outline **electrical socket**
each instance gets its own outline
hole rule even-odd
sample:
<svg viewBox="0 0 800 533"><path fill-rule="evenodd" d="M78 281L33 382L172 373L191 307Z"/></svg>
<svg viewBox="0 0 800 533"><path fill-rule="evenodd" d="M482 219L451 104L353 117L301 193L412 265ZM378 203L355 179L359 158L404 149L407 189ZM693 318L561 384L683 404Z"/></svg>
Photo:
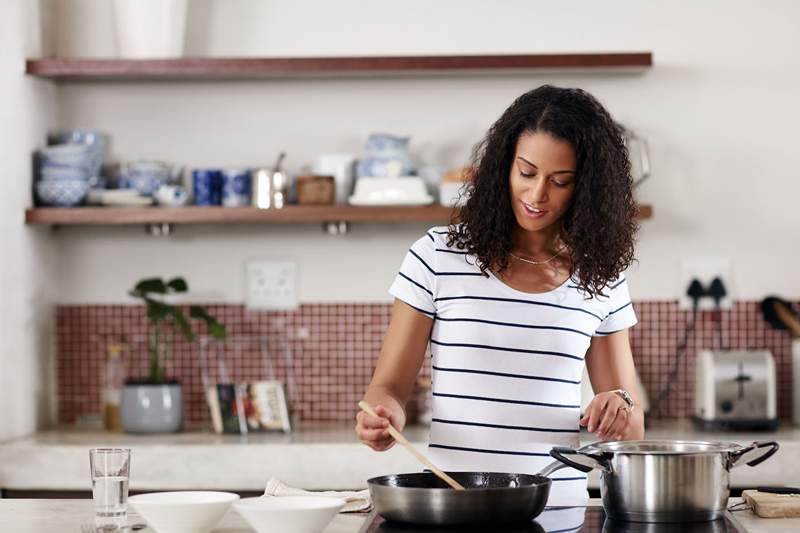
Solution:
<svg viewBox="0 0 800 533"><path fill-rule="evenodd" d="M682 260L679 287L679 310L692 310L693 303L691 298L687 296L686 292L693 279L697 279L707 292L714 278L720 278L725 288L727 294L720 300L720 309L730 309L732 304L732 287L731 262L730 258L714 257L709 258L689 259ZM704 297L699 300L698 310L715 310L715 303L712 297Z"/></svg>
<svg viewBox="0 0 800 533"><path fill-rule="evenodd" d="M260 259L246 262L246 307L252 309L284 309L289 310L298 308L296 282L296 263L288 260Z"/></svg>

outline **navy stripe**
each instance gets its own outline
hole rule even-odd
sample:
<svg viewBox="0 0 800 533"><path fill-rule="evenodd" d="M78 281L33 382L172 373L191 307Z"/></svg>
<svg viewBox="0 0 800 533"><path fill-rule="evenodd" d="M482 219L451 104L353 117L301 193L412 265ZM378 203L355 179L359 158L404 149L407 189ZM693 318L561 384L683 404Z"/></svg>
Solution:
<svg viewBox="0 0 800 533"><path fill-rule="evenodd" d="M624 330L621 329L619 330L610 331L606 332L597 331L596 330L595 335L610 335Z"/></svg>
<svg viewBox="0 0 800 533"><path fill-rule="evenodd" d="M470 373L523 379L558 382L572 384L580 384L580 381L569 380L565 379L539 376L506 373L468 369L452 368L439 367L435 365L431 365L433 369L442 372L451 372ZM441 321L441 316L437 318Z"/></svg>
<svg viewBox="0 0 800 533"><path fill-rule="evenodd" d="M466 255L470 252L461 251L457 251L446 249L439 248L435 248L435 251L442 252L450 253L455 254Z"/></svg>
<svg viewBox="0 0 800 533"><path fill-rule="evenodd" d="M527 405L550 407L556 408L579 409L581 405L556 404L541 402L517 400L495 398L476 396L451 394L434 392L433 391L432 396L444 397L458 399L463 399L494 402Z"/></svg>
<svg viewBox="0 0 800 533"><path fill-rule="evenodd" d="M435 240L433 236L429 233L426 233L426 235L430 238L432 242L435 242Z"/></svg>
<svg viewBox="0 0 800 533"><path fill-rule="evenodd" d="M624 305L610 312L609 315L612 315L631 305L632 303L633 302L629 302Z"/></svg>
<svg viewBox="0 0 800 533"><path fill-rule="evenodd" d="M619 286L626 281L625 277L612 286L608 288L610 289L608 290L613 290L617 288ZM579 285L569 285L566 287L574 289L579 289Z"/></svg>
<svg viewBox="0 0 800 533"><path fill-rule="evenodd" d="M506 451L500 450L493 450L462 447L430 443L428 447L462 451L491 454L526 456L549 457L549 453L527 452Z"/></svg>
<svg viewBox="0 0 800 533"><path fill-rule="evenodd" d="M433 296L433 292L418 282L414 280L410 277L401 272L398 272L399 275L405 279L423 290L432 296Z"/></svg>
<svg viewBox="0 0 800 533"><path fill-rule="evenodd" d="M437 272L432 269L413 249L409 249L409 252L417 258L430 272L436 276L483 276L483 273L479 272Z"/></svg>
<svg viewBox="0 0 800 533"><path fill-rule="evenodd" d="M409 252L419 260L429 271L435 275L437 273L416 253L413 249L409 249Z"/></svg>
<svg viewBox="0 0 800 533"><path fill-rule="evenodd" d="M550 478L552 482L553 481L572 481L581 480L585 480L588 478L585 476L579 476L575 477L555 478ZM564 509L569 509L574 507L568 507L566 508L561 508Z"/></svg>
<svg viewBox="0 0 800 533"><path fill-rule="evenodd" d="M433 233L440 235L446 235L450 233L447 231L433 231Z"/></svg>
<svg viewBox="0 0 800 533"><path fill-rule="evenodd" d="M461 421L451 420L447 420L436 418L432 418L432 422L437 422L445 424L450 424L503 429L541 432L558 433L579 433L580 429L568 429L546 428L521 426L501 425L484 423Z"/></svg>
<svg viewBox="0 0 800 533"><path fill-rule="evenodd" d="M485 349L518 353L524 353L542 355L548 355L568 358L580 361L584 361L582 357L564 353L558 352L539 350L531 350L516 348L494 346L477 344L463 343L446 343L431 339L431 343L438 345L449 347L454 347L477 348Z"/></svg>
<svg viewBox="0 0 800 533"><path fill-rule="evenodd" d="M495 325L514 327L532 329L554 330L559 331L573 332L587 337L591 337L591 335L576 329L570 328L551 326L545 326L521 324L480 319L462 318L439 318L443 321L462 322L470 322L483 323Z"/></svg>
<svg viewBox="0 0 800 533"><path fill-rule="evenodd" d="M602 322L603 319L598 315L584 309L542 302L528 300L478 296L455 296L453 297L444 297L436 298L435 301L443 301L465 299L469 299L489 301L497 301L545 306L581 312L594 317Z"/></svg>

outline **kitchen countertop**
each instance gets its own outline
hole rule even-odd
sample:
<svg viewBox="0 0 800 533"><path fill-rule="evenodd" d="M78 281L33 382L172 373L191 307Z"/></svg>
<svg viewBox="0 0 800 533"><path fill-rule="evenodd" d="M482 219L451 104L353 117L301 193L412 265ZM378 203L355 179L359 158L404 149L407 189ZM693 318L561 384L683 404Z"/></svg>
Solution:
<svg viewBox="0 0 800 533"><path fill-rule="evenodd" d="M303 426L289 434L218 435L208 432L189 432L155 435L139 435L70 429L46 431L0 443L0 488L20 490L90 490L88 467L88 449L94 447L130 447L132 451L131 490L223 489L234 490L262 490L269 477L275 477L290 485L314 490L327 489L363 488L368 478L389 473L419 471L420 465L399 445L383 453L375 452L357 442L351 425L316 424ZM755 440L778 440L781 450L772 458L754 468L743 466L731 470L731 485L735 488L746 488L761 484L788 485L800 483L800 450L800 428L787 425L775 432L708 432L695 429L689 420L667 420L650 423L645 434L649 439L721 440L747 444ZM412 425L403 432L417 446L425 447L428 427ZM581 433L581 444L593 442L593 434ZM598 475L592 471L589 481L590 487L598 487Z"/></svg>
<svg viewBox="0 0 800 533"><path fill-rule="evenodd" d="M0 499L0 531L12 531L16 533L57 533L79 531L82 524L92 523L93 515L92 501L88 499L51 499L47 500L25 499ZM800 519L762 519L748 511L728 513L742 533L792 533L800 531ZM341 514L336 516L323 533L359 533L369 516L364 514ZM253 532L236 511L231 509L212 533L249 533ZM129 512L129 523L136 523L142 520L133 512ZM595 498L589 501L589 506L599 506L601 502ZM737 503L738 499L732 499L731 504ZM654 528L647 531L659 531ZM144 532L153 531L145 528Z"/></svg>

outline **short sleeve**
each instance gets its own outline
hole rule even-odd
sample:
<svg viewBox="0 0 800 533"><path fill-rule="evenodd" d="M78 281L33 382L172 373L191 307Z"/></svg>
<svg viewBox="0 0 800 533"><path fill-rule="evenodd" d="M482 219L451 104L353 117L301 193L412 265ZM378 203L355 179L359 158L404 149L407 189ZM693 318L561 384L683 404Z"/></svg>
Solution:
<svg viewBox="0 0 800 533"><path fill-rule="evenodd" d="M399 271L389 290L390 294L426 315L433 317L436 312L435 303L436 279L435 244L433 235L429 232L411 246L402 263Z"/></svg>
<svg viewBox="0 0 800 533"><path fill-rule="evenodd" d="M607 314L595 332L596 336L608 335L633 326L638 322L632 303L626 278L622 277L610 285L608 289L610 292L607 303Z"/></svg>

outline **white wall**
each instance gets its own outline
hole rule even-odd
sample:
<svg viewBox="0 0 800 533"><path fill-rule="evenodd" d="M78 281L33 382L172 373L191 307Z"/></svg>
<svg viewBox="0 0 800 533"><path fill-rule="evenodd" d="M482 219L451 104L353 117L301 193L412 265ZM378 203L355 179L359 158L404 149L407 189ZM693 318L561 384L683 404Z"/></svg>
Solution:
<svg viewBox="0 0 800 533"><path fill-rule="evenodd" d="M0 197L0 279L3 293L0 323L0 403L3 407L0 416L0 440L29 433L48 422L51 408L47 394L53 379L51 350L52 312L52 245L45 229L30 229L24 225L24 210L30 203L30 154L35 147L43 142L47 128L55 125L55 92L52 84L24 77L24 58L41 54L43 38L39 30L40 3L27 0L8 0L0 4L0 124L2 128L0 151L2 193Z"/></svg>
<svg viewBox="0 0 800 533"><path fill-rule="evenodd" d="M797 96L800 83L800 3L789 1L646 1L577 2L448 0L389 3L369 1L310 2L243 0L194 0L189 16L188 53L196 55L378 55L652 50L655 67L641 75L577 74L375 79L254 81L187 83L71 83L59 88L58 103L61 127L96 127L112 132L114 155L123 158L155 157L193 165L266 164L282 149L288 150L290 167L296 169L322 152L347 151L359 153L369 131L410 133L416 157L432 163L461 165L473 144L516 95L543 82L582 87L598 96L618 119L649 138L654 175L639 191L639 200L654 205L655 217L643 223L637 254L641 262L629 274L635 299L676 299L682 258L731 258L734 298L759 298L771 292L798 298L797 250L800 239L800 181L795 175L800 163L796 129L800 113ZM234 302L243 301L243 262L252 257L290 257L299 262L301 301L387 301L386 290L408 244L423 232L425 225L358 225L345 237L325 237L317 226L179 227L176 237L157 241L138 229L63 229L58 236L57 300L63 303L124 301L125 289L145 274L185 274L199 297ZM59 37L60 50L76 55L113 55L113 33L104 30L81 42ZM62 14L62 29L111 23L108 4L93 2L94 11L72 20Z"/></svg>

